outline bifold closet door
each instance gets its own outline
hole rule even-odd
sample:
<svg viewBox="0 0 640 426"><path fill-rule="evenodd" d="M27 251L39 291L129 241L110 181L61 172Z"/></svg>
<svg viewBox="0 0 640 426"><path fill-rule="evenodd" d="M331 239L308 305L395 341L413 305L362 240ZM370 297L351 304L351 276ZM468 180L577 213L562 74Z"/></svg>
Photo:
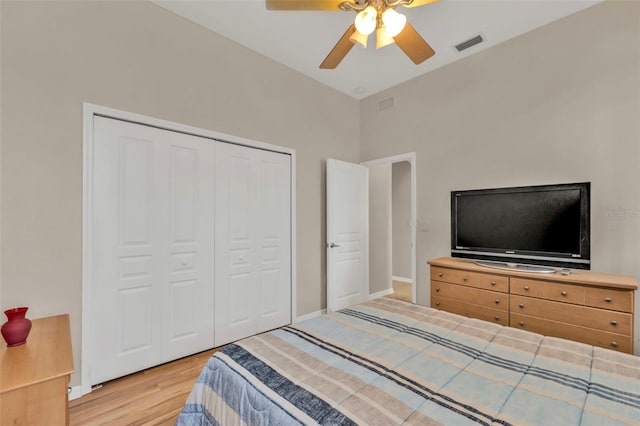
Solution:
<svg viewBox="0 0 640 426"><path fill-rule="evenodd" d="M288 324L291 319L291 159L289 155L223 143L216 144L216 188L215 229L216 238L215 305L215 342L217 346L264 331Z"/></svg>
<svg viewBox="0 0 640 426"><path fill-rule="evenodd" d="M92 175L91 307L94 329L92 340L93 356L92 385L173 359L213 347L213 319L214 167L215 144L211 140L102 117L94 117Z"/></svg>

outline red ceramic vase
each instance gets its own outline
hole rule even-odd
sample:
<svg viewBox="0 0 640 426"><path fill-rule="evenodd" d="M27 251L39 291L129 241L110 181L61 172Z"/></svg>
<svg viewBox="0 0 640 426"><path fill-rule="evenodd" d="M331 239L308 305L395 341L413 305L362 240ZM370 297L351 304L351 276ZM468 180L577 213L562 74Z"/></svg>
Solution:
<svg viewBox="0 0 640 426"><path fill-rule="evenodd" d="M28 307L18 307L3 311L9 320L1 326L1 333L6 342L8 347L18 346L24 344L32 326L31 321L25 317Z"/></svg>

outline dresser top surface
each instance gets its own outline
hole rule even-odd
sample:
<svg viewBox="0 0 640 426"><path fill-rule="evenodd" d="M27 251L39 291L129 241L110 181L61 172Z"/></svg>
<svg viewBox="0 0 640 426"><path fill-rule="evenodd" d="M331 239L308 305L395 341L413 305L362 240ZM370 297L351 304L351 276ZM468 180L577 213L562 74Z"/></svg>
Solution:
<svg viewBox="0 0 640 426"><path fill-rule="evenodd" d="M8 347L4 340L0 339L0 393L6 392L23 387L50 380L57 377L73 374L73 362L69 323L69 315L56 316L32 320L32 327L25 344L14 347Z"/></svg>
<svg viewBox="0 0 640 426"><path fill-rule="evenodd" d="M565 275L558 273L546 274L520 271L508 269L502 269L478 265L472 260L447 257L443 257L427 261L428 265L485 273L502 276L517 277L546 281L562 282L568 284L573 284L634 290L638 289L638 280L634 276L602 273L579 270L571 270L571 274Z"/></svg>

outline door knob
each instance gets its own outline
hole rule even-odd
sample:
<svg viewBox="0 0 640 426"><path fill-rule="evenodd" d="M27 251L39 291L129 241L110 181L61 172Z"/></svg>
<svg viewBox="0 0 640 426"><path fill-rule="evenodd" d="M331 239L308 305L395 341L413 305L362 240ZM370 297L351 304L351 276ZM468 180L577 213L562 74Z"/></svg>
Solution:
<svg viewBox="0 0 640 426"><path fill-rule="evenodd" d="M336 244L332 242L333 243L330 243L329 247L332 248L340 247L340 245Z"/></svg>

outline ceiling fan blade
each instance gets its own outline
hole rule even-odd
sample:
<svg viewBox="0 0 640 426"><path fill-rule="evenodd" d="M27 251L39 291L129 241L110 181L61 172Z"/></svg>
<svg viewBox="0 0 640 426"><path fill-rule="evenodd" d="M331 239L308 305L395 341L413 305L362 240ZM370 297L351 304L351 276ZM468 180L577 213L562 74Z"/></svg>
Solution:
<svg viewBox="0 0 640 426"><path fill-rule="evenodd" d="M320 67L322 69L335 69L355 44L350 38L356 30L355 26L356 25L352 24L336 44L328 55L321 64Z"/></svg>
<svg viewBox="0 0 640 426"><path fill-rule="evenodd" d="M404 7L411 8L425 5L439 1L440 0L414 0L409 4L403 4Z"/></svg>
<svg viewBox="0 0 640 426"><path fill-rule="evenodd" d="M399 34L394 37L394 41L415 64L419 64L434 55L435 51L431 47L409 23L407 22L403 30Z"/></svg>
<svg viewBox="0 0 640 426"><path fill-rule="evenodd" d="M338 6L345 1L343 0L266 0L266 8L269 10L309 10L332 11L343 11Z"/></svg>

